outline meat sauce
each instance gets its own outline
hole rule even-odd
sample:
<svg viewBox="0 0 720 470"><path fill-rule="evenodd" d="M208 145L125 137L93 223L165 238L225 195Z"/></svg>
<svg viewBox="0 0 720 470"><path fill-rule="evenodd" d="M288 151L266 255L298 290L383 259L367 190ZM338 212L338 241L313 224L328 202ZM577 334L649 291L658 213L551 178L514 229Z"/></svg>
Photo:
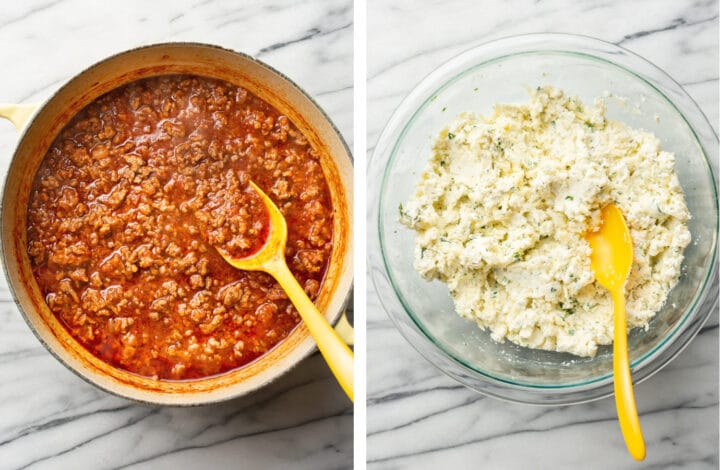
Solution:
<svg viewBox="0 0 720 470"><path fill-rule="evenodd" d="M194 379L222 373L253 361L286 337L299 322L299 316L283 291L268 274L235 270L221 258L214 247L222 247L235 256L247 256L263 245L268 233L268 212L248 183L252 180L273 200L288 221L288 241L285 256L291 271L312 299L318 295L332 250L333 210L329 191L317 153L288 118L245 89L218 80L194 76L169 75L132 82L96 99L69 122L48 150L36 174L27 211L28 252L35 277L49 307L73 337L98 358L114 366L147 377L172 380Z"/></svg>

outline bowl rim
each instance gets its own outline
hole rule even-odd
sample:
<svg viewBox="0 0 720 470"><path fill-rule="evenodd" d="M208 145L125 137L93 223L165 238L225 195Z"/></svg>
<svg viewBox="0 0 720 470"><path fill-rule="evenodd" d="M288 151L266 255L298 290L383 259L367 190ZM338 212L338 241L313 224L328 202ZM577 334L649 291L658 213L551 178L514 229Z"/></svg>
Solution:
<svg viewBox="0 0 720 470"><path fill-rule="evenodd" d="M709 155L717 144L717 135L698 105L672 77L648 60L620 46L588 36L559 33L534 33L506 37L484 43L458 54L438 67L420 81L405 98L392 114L378 140L370 164L376 175L381 175L377 202L372 205L371 221L374 231L371 238L377 249L383 271L370 270L376 292L380 293L384 283L389 283L392 289L384 289L395 296L407 316L412 322L411 328L401 324L388 300L379 295L381 303L395 325L408 342L429 361L447 375L480 392L506 400L540 404L549 402L564 403L593 400L612 394L612 372L585 381L556 385L524 383L496 376L474 366L440 343L408 306L394 279L385 247L381 209L388 184L386 171L392 164L399 145L419 114L444 90L460 79L486 65L520 55L556 53L572 55L620 69L641 81L666 101L686 123L702 152L707 173L714 193L715 221L715 235L709 256L704 267L704 278L689 306L675 325L652 349L633 361L635 383L644 380L658 371L684 349L706 321L713 309L702 315L699 322L687 322L705 303L717 272L716 259L717 254L718 208L717 186ZM473 383L466 375L467 371L478 374L493 385L508 386L521 393L511 393L511 397ZM644 366L651 364L673 345L671 339L678 340L686 329L692 330L661 365L648 373ZM436 364L438 354L465 370L449 371ZM712 149L708 148L708 135L703 139L695 127L699 125L706 127L713 141ZM531 395L537 392L549 392L553 398L544 397L539 401ZM432 344L432 350L422 350L416 339ZM672 101L662 88L669 88L677 97ZM677 100L683 100L682 104L691 118L678 108ZM588 397L580 397L591 390L596 390ZM717 304L717 293L711 301Z"/></svg>
<svg viewBox="0 0 720 470"><path fill-rule="evenodd" d="M204 393L204 397L196 393L191 394L194 400L177 399L172 393L142 390L124 383L114 389L95 379L92 375L68 362L40 335L20 302L16 287L8 271L8 253L3 250L0 257L4 274L12 299L25 322L33 334L48 352L67 369L87 383L92 385L109 394L141 404L177 407L194 407L224 402L254 393L283 376L296 367L316 350L317 346L310 334L293 347L300 352L296 357L283 361L282 365L272 369L269 374L249 387L237 389L242 382L235 383ZM150 43L118 51L93 62L63 81L61 85L38 104L18 133L11 156L10 165L14 162L18 151L32 125L45 108L76 81L102 66L124 56L149 50L173 47L183 47L213 50L219 53L231 54L248 61L276 76L298 92L322 117L329 126L343 150L343 156L328 155L330 160L335 161L339 158L347 157L348 163L352 168L354 159L345 138L328 114L309 93L286 75L265 62L246 53L210 43L191 41L164 41ZM347 264L346 275L339 273L337 283L328 300L339 305L336 310L326 312L325 317L334 324L345 311L353 289L352 233L346 229L345 252L340 255L343 264ZM283 339L262 355L248 363L220 374L198 379L177 381L190 384L210 378L223 376L259 361L284 341ZM344 198L347 205L347 221L352 224L352 194L345 194ZM4 176L3 198L0 202L0 220L4 221L4 197L10 172ZM344 193L348 190L340 177ZM331 301L332 297L337 297L337 301ZM77 347L84 348L78 341ZM304 322L300 322L293 331ZM222 390L229 391L223 395Z"/></svg>

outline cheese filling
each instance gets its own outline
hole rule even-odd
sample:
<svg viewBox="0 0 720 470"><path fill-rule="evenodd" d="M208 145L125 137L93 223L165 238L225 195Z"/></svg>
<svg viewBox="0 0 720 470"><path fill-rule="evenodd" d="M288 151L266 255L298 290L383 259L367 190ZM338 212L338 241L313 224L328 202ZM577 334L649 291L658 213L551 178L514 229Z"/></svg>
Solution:
<svg viewBox="0 0 720 470"><path fill-rule="evenodd" d="M496 341L508 340L526 347L572 353L579 356L595 356L598 346L613 342L613 308L610 294L595 282L589 259L590 249L582 234L598 227L601 207L613 202L621 207L634 243L634 263L625 289L628 328L645 327L663 304L680 275L683 252L691 238L687 223L690 217L674 167L674 155L661 150L657 136L605 118L605 104L597 98L592 107L550 86L532 90L529 104L498 104L489 118L469 113L462 114L447 128L441 131L434 144L432 158L416 187L416 194L399 209L401 222L416 231L414 268L426 279L447 283L458 314L489 330Z"/></svg>

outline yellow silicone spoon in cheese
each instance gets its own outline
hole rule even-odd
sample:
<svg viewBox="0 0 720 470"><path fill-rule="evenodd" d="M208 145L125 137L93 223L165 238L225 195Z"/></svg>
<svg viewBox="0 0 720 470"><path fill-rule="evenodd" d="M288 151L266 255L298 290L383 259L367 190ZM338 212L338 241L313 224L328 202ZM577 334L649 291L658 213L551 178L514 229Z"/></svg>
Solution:
<svg viewBox="0 0 720 470"><path fill-rule="evenodd" d="M353 401L353 367L354 357L353 353L308 297L287 266L285 259L285 251L287 239L287 225L284 217L272 200L258 187L251 181L250 184L261 198L268 211L270 224L268 238L259 250L247 257L235 258L220 248L216 248L226 262L238 269L249 271L262 271L271 275L280 285L287 294L316 342L321 353L341 386L349 398Z"/></svg>
<svg viewBox="0 0 720 470"><path fill-rule="evenodd" d="M646 454L645 445L637 413L629 365L627 345L627 333L624 289L633 261L633 247L631 237L620 209L611 203L602 209L600 227L597 232L587 233L585 237L592 249L591 264L597 282L611 293L614 305L614 334L613 353L614 387L616 405L619 423L628 451L635 460L644 460Z"/></svg>

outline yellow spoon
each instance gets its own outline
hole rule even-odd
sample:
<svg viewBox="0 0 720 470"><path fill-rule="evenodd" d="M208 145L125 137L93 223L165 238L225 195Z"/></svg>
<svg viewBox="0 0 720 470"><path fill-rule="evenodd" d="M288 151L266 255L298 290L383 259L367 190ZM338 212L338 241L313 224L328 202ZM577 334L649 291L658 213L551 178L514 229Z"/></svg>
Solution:
<svg viewBox="0 0 720 470"><path fill-rule="evenodd" d="M585 238L589 243L592 250L591 265L598 283L610 291L614 305L614 342L613 346L614 388L617 412L620 426L628 451L635 460L644 460L646 454L645 447L636 407L629 366L627 346L627 333L624 289L633 261L633 249L631 237L620 209L611 203L602 209L600 229L596 232L586 234Z"/></svg>
<svg viewBox="0 0 720 470"><path fill-rule="evenodd" d="M226 261L235 268L248 271L262 271L271 275L282 287L295 307L316 342L321 353L341 386L349 398L353 401L353 353L311 301L288 268L285 259L285 251L287 239L287 224L281 212L266 194L251 181L251 185L261 198L269 213L270 231L265 243L256 253L244 258L233 258L221 248L215 247Z"/></svg>

